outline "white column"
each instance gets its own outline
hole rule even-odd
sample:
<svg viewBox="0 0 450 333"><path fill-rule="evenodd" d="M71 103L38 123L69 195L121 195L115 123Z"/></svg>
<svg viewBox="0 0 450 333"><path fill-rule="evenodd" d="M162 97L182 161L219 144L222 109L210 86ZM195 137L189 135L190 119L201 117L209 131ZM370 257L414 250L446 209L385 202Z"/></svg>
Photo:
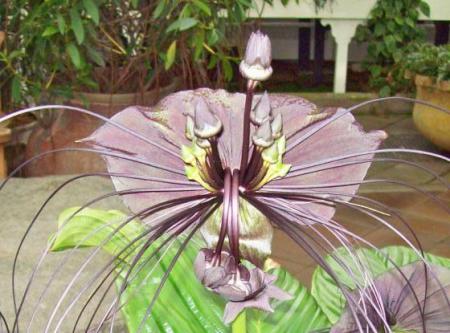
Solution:
<svg viewBox="0 0 450 333"><path fill-rule="evenodd" d="M345 93L346 89L347 72L348 64L348 52L349 44L356 31L358 25L364 22L364 20L356 19L322 19L321 22L324 26L330 25L332 35L336 43L335 65L334 76L334 93Z"/></svg>

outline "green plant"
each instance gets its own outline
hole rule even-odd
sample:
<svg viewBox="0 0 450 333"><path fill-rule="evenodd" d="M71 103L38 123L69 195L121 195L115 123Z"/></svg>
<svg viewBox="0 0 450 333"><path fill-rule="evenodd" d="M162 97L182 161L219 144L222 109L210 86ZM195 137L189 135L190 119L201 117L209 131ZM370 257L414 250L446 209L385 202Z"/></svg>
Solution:
<svg viewBox="0 0 450 333"><path fill-rule="evenodd" d="M201 239L194 239L186 248L170 275L167 283L153 309L152 313L143 324L143 332L218 332L232 332L222 321L222 316L226 301L206 290L196 278L191 268L197 254L203 244ZM144 224L136 219L111 238L111 232L128 217L119 211L105 211L93 209L80 210L76 207L63 211L58 220L59 231L51 239L51 250L55 252L64 251L76 248L88 248L100 246L110 255L115 256L146 228ZM274 266L268 270L277 277L277 285L294 295L293 299L287 302L279 302L275 305L277 312L268 313L257 310L248 310L243 322L249 333L286 332L290 329L297 333L306 333L329 326L329 322L308 290L284 269ZM143 260L144 264L138 267L132 281L120 299L124 305L121 311L129 332L137 332L141 324L143 313L149 306L158 284L154 282L162 279L171 259L175 254L178 246L170 247L168 251L150 260L149 256L161 244L162 240L155 243L147 250ZM127 268L132 263L133 257L143 245L143 241L134 246L134 252L128 257L124 254L122 258L117 260L116 272L123 275L123 267ZM116 282L117 289L120 290L123 280L119 278ZM181 239L175 245L181 245ZM149 258L147 263L145 257Z"/></svg>
<svg viewBox="0 0 450 333"><path fill-rule="evenodd" d="M130 1L108 0L52 0L40 2L28 0L8 0L0 4L0 30L4 30L7 36L4 47L0 53L0 83L5 92L4 100L25 104L29 102L42 103L59 97L68 98L74 91L111 93L144 92L152 87L158 86L173 73L182 76L187 86L220 86L233 78L234 49L239 43L238 37L241 24L247 18L246 12L254 3L250 0L229 1L221 0L212 2L203 0L176 1L172 0L134 0ZM11 109L11 105L4 105L5 109Z"/></svg>
<svg viewBox="0 0 450 333"><path fill-rule="evenodd" d="M158 298L151 315L142 323L142 313L150 305L157 286L154 282L163 278L171 257L176 254L176 248L171 248L162 257L158 255L154 260L146 262L145 255L150 259L150 255L161 243L160 241L151 245L144 256L144 263L138 267L136 274L119 301L123 305L121 312L129 332L136 332L141 328L145 332L240 332L264 333L287 332L305 333L312 332L329 332L326 328L338 322L344 312L346 301L340 288L335 280L320 267L315 269L312 280L311 292L285 270L277 266L267 267L268 272L277 276L277 285L295 296L291 301L274 304L275 313L268 313L253 309L248 310L239 317L231 327L224 325L221 318L225 304L224 300L206 290L197 280L190 267L202 245L201 239L194 239L186 248L170 275L168 282ZM51 239L51 250L56 252L79 248L100 247L114 257L134 239L146 229L140 221L133 221L111 238L111 232L128 217L119 211L105 211L93 209L80 209L76 207L65 210L58 219L59 230ZM411 247L391 246L378 250L362 248L351 254L344 248L339 248L325 259L335 273L338 281L351 291L356 288L355 282L362 283L364 279L362 275L351 275L346 269L350 268L357 272L353 256L356 254L370 270L370 273L377 277L398 267L404 267L421 259ZM130 251L132 255L128 257L124 254L122 259L117 259L116 273L120 275L131 264L133 255L136 255L143 242L142 240ZM425 253L426 262L442 267L450 268L450 259ZM119 291L123 281L120 277L116 282ZM182 241L176 241L179 246Z"/></svg>
<svg viewBox="0 0 450 333"><path fill-rule="evenodd" d="M440 46L436 46L428 43L423 43L415 46L413 51L406 55L398 64L403 65L405 70L414 75L415 74L423 75L431 77L438 81L446 81L450 80L450 44Z"/></svg>
<svg viewBox="0 0 450 333"><path fill-rule="evenodd" d="M429 17L430 9L425 0L400 0L396 1L386 0L378 0L370 14L370 18L366 25L359 27L356 35L358 42L368 42L368 53L365 62L365 66L371 73L370 84L373 88L378 89L381 96L392 95L401 91L408 90L409 86L409 81L404 78L404 73L401 66L397 65L401 60L411 49L414 42L422 41L424 37L424 33L418 26L418 20L420 12Z"/></svg>

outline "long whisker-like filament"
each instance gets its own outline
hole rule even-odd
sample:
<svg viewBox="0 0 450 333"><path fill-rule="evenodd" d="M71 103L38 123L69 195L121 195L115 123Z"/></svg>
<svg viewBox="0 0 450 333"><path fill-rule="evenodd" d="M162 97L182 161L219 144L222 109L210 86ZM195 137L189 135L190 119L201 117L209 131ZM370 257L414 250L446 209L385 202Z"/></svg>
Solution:
<svg viewBox="0 0 450 333"><path fill-rule="evenodd" d="M157 212L163 209L167 209L169 207L173 207L179 204L187 203L193 200L211 197L212 195L198 196L193 196L177 199L172 200L158 204L143 210L139 212L120 225L115 231L115 232L105 239L99 247L100 247L107 243L118 231L135 218L145 214L149 215ZM20 311L24 303L27 294L32 282L33 282L34 276L41 265L45 257L45 254L49 251L51 244L48 244L46 249L43 253L37 264L34 268L25 288L24 294L20 303L14 323L13 330L15 329L20 313ZM111 196L118 193L116 191L113 193L101 196L100 199ZM99 200L99 198L96 198L86 205L83 206L87 207L91 203ZM47 290L51 282L51 278L45 289ZM60 270L65 265L61 265L56 269ZM131 189L130 193L140 193L137 191L132 191ZM67 220L69 220L78 212L76 212ZM91 258L97 253L99 249L97 251L89 258ZM122 195L125 195L127 191L123 191ZM63 258L62 262L64 263L66 258ZM78 211L82 211L83 207L78 210ZM63 225L64 226L67 221L65 221ZM57 234L62 231L60 229ZM64 256L67 256L71 253L69 253Z"/></svg>
<svg viewBox="0 0 450 333"><path fill-rule="evenodd" d="M43 110L66 110L73 111L85 114L101 120L131 135L141 140L146 143L158 148L167 153L180 160L180 154L162 146L151 140L150 140L143 135L112 120L106 117L91 111L76 107L71 106L57 105L45 105L43 106L39 106L28 108L11 113L0 118L0 123L11 119L20 115L28 113L32 113Z"/></svg>
<svg viewBox="0 0 450 333"><path fill-rule="evenodd" d="M0 185L0 191L8 181L22 169L29 164L41 158L51 154L69 152L84 152L88 153L97 154L101 156L107 156L116 158L136 163L150 167L162 170L170 173L184 176L184 170L178 170L160 165L149 161L133 157L132 155L128 155L105 150L89 148L82 148L70 147L68 148L63 148L51 150L38 154L23 162L6 177Z"/></svg>
<svg viewBox="0 0 450 333"><path fill-rule="evenodd" d="M360 103L344 110L339 114L334 115L328 119L325 120L317 126L289 144L286 149L286 152L288 152L302 143L306 140L310 138L316 133L333 122L357 109L365 106L379 102L390 100L400 100L425 105L448 114L450 113L447 109L431 103L411 98L395 96L391 97L387 97L374 99ZM433 155L440 156L435 154Z"/></svg>
<svg viewBox="0 0 450 333"><path fill-rule="evenodd" d="M150 303L147 309L139 327L138 332L142 330L144 324L150 314L155 302L159 295L176 262L191 239L198 230L205 222L218 206L217 204L207 209L203 208L202 216L198 222L192 227L193 229L181 244L180 249L176 253L166 270ZM135 262L131 264L131 267L123 281L122 286L118 295L119 300L126 286L127 279L137 261L139 260L138 256L137 254L134 260ZM103 321L106 319L109 311L108 311L100 323L99 327L102 326ZM188 224L179 231L182 232L189 226Z"/></svg>
<svg viewBox="0 0 450 333"><path fill-rule="evenodd" d="M107 281L108 277L122 265L122 268L117 272L115 277L110 282L92 314L88 324L88 328L90 326L101 304L105 298L109 290L116 280L128 267L130 272L133 269L127 265L123 265L118 256L114 256L110 261L109 264L116 263L89 297L87 301L85 302L81 311L77 317L76 323L74 329L75 330L77 324L83 313L95 295L100 289L103 283ZM149 261L153 259L156 254L170 241L174 240L179 235L176 233L171 233L164 240L145 260L140 266L140 267L135 274L136 277L139 272ZM110 265L105 265L103 269L95 275L95 277L80 291L76 297L67 308L64 314L61 318L58 324L58 327L70 309L84 292L90 288L96 280ZM156 234L152 234L150 238L145 242L143 246L150 245L159 237L157 236L161 234L165 231L163 229ZM188 225L192 218L187 213L187 218L181 219L175 223L182 225ZM131 256L132 252L128 252L125 257ZM128 284L132 282L133 276L128 280ZM117 295L115 299L119 299L119 295ZM114 320L114 315L111 319ZM199 212L196 208L195 211Z"/></svg>
<svg viewBox="0 0 450 333"><path fill-rule="evenodd" d="M356 275L353 269L338 257L333 254L337 252L337 249L326 236L324 236L312 223L306 227L312 229L325 243L329 245L330 250L325 251L329 252L333 258L346 272L350 276L364 277L361 284L357 277L353 281L357 287L361 292L362 295L366 296L366 288L372 293L368 296L375 296L375 301L370 297L366 297L387 327L388 326L384 316L385 312L383 303L380 296L373 283L373 277L370 271L358 253L358 252L351 250L354 248L345 237L340 237L340 233L331 233L341 244L353 260L352 263L355 264L357 270ZM290 206L284 203L284 201L270 198L263 198L262 201L267 203L267 205L279 213L283 215L285 210L291 212L292 216L296 221L297 218L310 220L314 223L319 223L324 220L309 211L306 213L299 209ZM366 306L364 302L362 306Z"/></svg>
<svg viewBox="0 0 450 333"><path fill-rule="evenodd" d="M389 183L402 186L414 190L428 198L441 207L446 212L450 213L450 209L446 203L442 200L432 193L422 189L419 187L405 182L389 179L371 179L354 182L342 182L325 184L321 184L311 185L306 188L301 186L293 185L286 185L272 186L271 188L260 190L254 193L274 193L289 195L289 193L296 194L300 194L301 193L305 194L310 193L318 193L321 192L314 189L326 188L341 187L358 185L365 184ZM335 193L330 193L336 196L345 196L348 194L337 192L333 192ZM286 192L287 189L291 192Z"/></svg>
<svg viewBox="0 0 450 333"><path fill-rule="evenodd" d="M35 223L42 212L51 200L64 188L69 184L79 179L87 177L96 176L112 176L136 179L145 179L148 177L142 177L130 175L121 174L117 174L105 172L104 173L100 172L101 173L92 173L79 175L71 178L65 181L54 190L46 199L35 214L30 223L27 227L20 241L14 257L12 268L12 291L14 311L16 316L18 315L17 303L16 298L15 277L16 273L17 261L25 240L28 236ZM84 208L98 201L114 195L123 195L137 193L142 193L136 190L129 191L115 191L112 193L102 196L99 198L95 199L82 207L78 211L74 213L74 215L80 211Z"/></svg>
<svg viewBox="0 0 450 333"><path fill-rule="evenodd" d="M292 168L289 174L284 177L286 179L323 171L335 169L342 167L375 162L392 162L409 165L416 168L421 170L433 176L433 180L437 180L443 185L449 188L450 186L447 180L428 168L421 165L417 163L401 159L389 158L371 158L367 159L347 162L335 164L335 163L330 166L326 166L321 168L315 168L316 167L325 164L331 163L332 162L319 163L314 166L310 166L304 167L302 165ZM341 158L335 160L340 162ZM307 170L311 168L314 168L313 170ZM271 186L270 184L265 186Z"/></svg>
<svg viewBox="0 0 450 333"><path fill-rule="evenodd" d="M417 236L409 225L399 214L389 207L371 199L355 195L349 195L347 196L361 198L381 206L397 217L407 228L413 236L419 247L418 249L398 230L383 219L375 215L361 207L355 206L348 202L342 200L319 197L315 196L311 196L311 198L321 198L322 200L344 205L350 208L355 209L367 215L376 221L381 223L400 237L416 254L423 263L427 265L422 246L417 237ZM447 303L450 309L450 302L447 295L444 295L446 299ZM362 238L352 234L356 238L365 242ZM437 276L430 270L433 275L434 279L438 280ZM327 192L322 192L322 194L334 194ZM444 289L439 280L438 282L441 286L442 291ZM423 314L425 311L425 305L424 303ZM323 220L320 224L324 224ZM426 268L428 273L428 266Z"/></svg>
<svg viewBox="0 0 450 333"><path fill-rule="evenodd" d="M308 240L310 237L307 233L303 233L296 223L292 223L287 219L283 219L282 216L253 197L247 196L245 198L262 212L271 218L271 220L275 223L310 255L332 278L342 291L349 305L349 307L357 324L359 330L362 332L362 327L356 309L365 316L365 319L374 333L378 332L377 331L371 320L364 312L351 296L333 270L322 257L320 254ZM320 247L320 244L315 244Z"/></svg>
<svg viewBox="0 0 450 333"><path fill-rule="evenodd" d="M115 305L118 300L120 300L123 294L130 283L131 278L130 277L133 271L145 253L152 244L152 241L146 241L135 256L130 264L121 284L119 290L115 299L109 308L105 316L100 324L101 326L103 321ZM198 218L202 211L204 211L211 203L207 203L206 205L202 205L194 208L193 211L195 213L187 213L177 214L180 216L185 216L181 219L175 216L172 220L179 224L181 225L177 230L176 234L178 235L183 232L186 228L194 223ZM150 257L145 259L141 266L135 273L136 276L142 267L146 264L147 260L151 260L157 253L156 250ZM91 317L90 323L93 321L95 313ZM96 308L96 312L101 304L98 303Z"/></svg>

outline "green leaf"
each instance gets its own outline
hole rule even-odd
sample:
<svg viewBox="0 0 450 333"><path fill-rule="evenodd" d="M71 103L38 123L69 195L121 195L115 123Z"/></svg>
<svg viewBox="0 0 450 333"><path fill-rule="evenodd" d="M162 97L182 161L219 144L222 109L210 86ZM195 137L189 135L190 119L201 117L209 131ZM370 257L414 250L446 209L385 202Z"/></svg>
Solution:
<svg viewBox="0 0 450 333"><path fill-rule="evenodd" d="M345 299L335 281L321 268L317 268L313 274L311 292L330 321L333 325L339 319L345 305ZM371 270L373 274L378 274L386 270L386 265L381 254L378 254L367 249L361 249L357 251L359 257ZM357 275L350 277L347 272L338 261L334 260L331 256L327 256L326 260L338 278L338 281L343 285L351 289L356 286L355 281L363 281L363 276ZM352 259L344 248L339 248L334 254L340 260L351 268L353 272L357 273L357 267Z"/></svg>
<svg viewBox="0 0 450 333"><path fill-rule="evenodd" d="M78 44L82 44L84 40L85 36L85 33L81 18L76 8L72 8L70 11L71 23L71 28L75 35Z"/></svg>
<svg viewBox="0 0 450 333"><path fill-rule="evenodd" d="M301 285L293 276L281 268L277 268L269 271L273 275L277 276L276 285L289 293L293 296L292 300L283 302L275 301L271 303L274 308L274 313L268 313L253 309L247 310L247 331L253 333L272 333L285 332L308 333L314 330L322 329L330 326L329 321L318 305L316 301L305 286Z"/></svg>
<svg viewBox="0 0 450 333"><path fill-rule="evenodd" d="M382 71L382 67L378 65L372 65L374 66L370 66L369 70L370 70L372 76L375 77L379 77L381 75Z"/></svg>
<svg viewBox="0 0 450 333"><path fill-rule="evenodd" d="M55 34L59 31L58 28L57 28L53 26L50 26L46 28L42 34L43 37L47 37L51 36Z"/></svg>
<svg viewBox="0 0 450 333"><path fill-rule="evenodd" d="M145 321L143 332L190 332L207 333L212 332L223 333L230 332L222 321L224 302L221 298L210 292L197 281L193 268L193 263L202 244L194 238L177 262L166 283L153 309L152 316ZM58 219L59 232L51 238L52 251L60 251L73 248L78 244L82 247L92 247L104 244L103 249L112 255L117 255L119 250L123 249L132 240L141 235L145 228L141 222L132 221L111 237L113 230L126 220L126 215L118 211L105 211L94 209L85 209L67 221L79 209L75 207L65 210ZM136 268L135 272L139 271L125 291L121 299L123 303L129 300L121 310L127 324L129 332L137 332L145 313L166 270L180 245L180 241L176 241L167 251L163 250L150 263L144 263L145 259L139 262L143 265L140 270ZM143 258L147 257L160 246L160 242L154 242L145 253ZM116 284L119 291L124 278L122 274L122 281L119 277ZM129 263L133 261L133 255L123 259Z"/></svg>
<svg viewBox="0 0 450 333"><path fill-rule="evenodd" d="M184 31L189 29L197 25L198 21L197 19L190 17L183 17L185 18L180 18L175 21L171 24L169 26L166 30L167 33L173 31Z"/></svg>
<svg viewBox="0 0 450 333"><path fill-rule="evenodd" d="M207 15L210 16L211 16L211 10L207 3L206 3L201 0L193 0L193 4Z"/></svg>
<svg viewBox="0 0 450 333"><path fill-rule="evenodd" d="M20 79L18 76L14 76L11 83L11 96L13 101L15 102L19 102L21 97L21 84Z"/></svg>
<svg viewBox="0 0 450 333"><path fill-rule="evenodd" d="M430 8L429 4L425 1L421 1L419 5L419 9L425 16L430 17Z"/></svg>
<svg viewBox="0 0 450 333"><path fill-rule="evenodd" d="M391 95L392 91L390 87L391 86L385 85L380 89L379 93L380 97L387 97Z"/></svg>
<svg viewBox="0 0 450 333"><path fill-rule="evenodd" d="M92 0L83 0L83 4L86 11L89 15L93 21L97 26L99 23L99 10L97 4Z"/></svg>
<svg viewBox="0 0 450 333"><path fill-rule="evenodd" d="M207 40L209 46L213 46L219 41L220 37L218 32L217 29L214 29L209 32Z"/></svg>
<svg viewBox="0 0 450 333"><path fill-rule="evenodd" d="M105 211L87 208L73 216L79 209L79 207L75 207L64 210L60 215L58 219L58 232L52 237L51 250L55 252L77 247L94 247L102 245L102 248L111 255L115 255L131 241L145 230L141 222L132 221L128 223L116 233L114 233L115 229L125 222L127 217L124 213L115 210Z"/></svg>
<svg viewBox="0 0 450 333"><path fill-rule="evenodd" d="M64 17L60 14L57 14L57 23L60 34L64 35L63 34L65 33L66 25Z"/></svg>
<svg viewBox="0 0 450 333"><path fill-rule="evenodd" d="M382 252L388 256L397 266L402 266L407 265L420 260L420 258L416 251L411 248L403 246L390 246L383 248ZM444 267L450 268L450 258L440 257L429 253L425 253L425 259L430 263L438 265ZM389 268L395 267L390 260L387 264Z"/></svg>
<svg viewBox="0 0 450 333"><path fill-rule="evenodd" d="M374 32L376 36L381 36L385 33L386 29L386 26L382 23L378 23L380 24L376 24L375 27Z"/></svg>
<svg viewBox="0 0 450 333"><path fill-rule="evenodd" d="M406 17L405 21L407 25L411 27L412 28L414 28L416 25L415 19L414 21L412 18L408 17Z"/></svg>
<svg viewBox="0 0 450 333"><path fill-rule="evenodd" d="M413 249L401 246L390 246L377 251L370 249L360 248L357 252L362 261L375 277L391 269L396 266L399 267L412 263L419 260L419 256L415 253ZM340 317L345 305L345 298L335 282L322 268L318 267L313 274L311 293L314 297L332 324L336 323ZM340 283L345 286L351 289L356 287L355 281L361 280L361 276L358 275L354 262L348 252L343 248L339 248L334 254L343 262L351 268L353 273L350 277L348 271L344 270L340 264L330 256L325 257L327 262L335 273ZM428 254L424 255L428 262L445 267L450 268L450 259L432 255Z"/></svg>
<svg viewBox="0 0 450 333"><path fill-rule="evenodd" d="M98 66L103 67L105 66L105 62L101 53L91 47L89 47L87 51L89 58L97 64Z"/></svg>
<svg viewBox="0 0 450 333"><path fill-rule="evenodd" d="M167 51L165 61L165 65L164 63L165 70L168 70L173 64L175 59L176 51L176 45L177 43L175 39L170 45Z"/></svg>
<svg viewBox="0 0 450 333"><path fill-rule="evenodd" d="M222 67L224 75L224 78L227 82L231 80L233 76L233 69L229 60L225 59L222 59Z"/></svg>
<svg viewBox="0 0 450 333"><path fill-rule="evenodd" d="M153 17L154 19L159 18L165 8L166 4L166 1L162 0L160 0L158 4L153 13Z"/></svg>
<svg viewBox="0 0 450 333"><path fill-rule="evenodd" d="M170 263L180 246L183 239L179 238L172 246L157 253L150 262L145 261L160 245L161 241L154 242L144 254L142 260L131 275L132 279L121 298L122 314L129 332L137 332L141 327L143 332L157 333L164 332L229 333L231 329L223 324L222 319L225 303L222 298L203 287L196 279L193 268L193 263L203 244L199 239L193 238L179 258L167 280L153 308L152 313L140 327L141 323L154 294ZM132 240L141 235L146 227L138 221L132 221L112 236L112 231L125 221L126 215L118 211L104 211L93 209L86 209L72 217L79 208L70 208L61 214L58 221L59 232L51 238L52 251L61 251L79 246L88 247L103 245L104 250L114 256ZM306 333L312 330L328 327L330 323L308 290L287 272L277 267L269 272L277 277L276 285L292 295L294 299L284 302L272 301L275 313L267 313L255 309L247 310L247 328L250 333L270 333L287 332ZM123 272L116 282L117 291L121 289L124 277ZM132 262L133 257L122 258L126 265Z"/></svg>
<svg viewBox="0 0 450 333"><path fill-rule="evenodd" d="M79 51L77 47L74 43L70 43L66 46L66 50L72 62L77 69L79 69L82 67L81 60L81 56Z"/></svg>
<svg viewBox="0 0 450 333"><path fill-rule="evenodd" d="M194 49L194 59L197 60L201 57L203 50L203 46L205 35L204 31L199 29L193 37L192 41Z"/></svg>

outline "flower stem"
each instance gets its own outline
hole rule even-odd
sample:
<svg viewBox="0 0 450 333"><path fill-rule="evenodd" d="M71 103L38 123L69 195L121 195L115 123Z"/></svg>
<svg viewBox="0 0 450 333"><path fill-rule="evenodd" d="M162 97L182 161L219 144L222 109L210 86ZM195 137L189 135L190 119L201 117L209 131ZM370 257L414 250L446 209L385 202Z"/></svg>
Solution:
<svg viewBox="0 0 450 333"><path fill-rule="evenodd" d="M241 183L245 176L248 160L250 144L250 116L253 97L254 91L254 84L250 79L247 86L246 99L245 101L244 116L243 133L242 150L240 168L239 167L240 173L240 177Z"/></svg>
<svg viewBox="0 0 450 333"><path fill-rule="evenodd" d="M246 312L247 311L243 310L234 321L232 324L232 333L246 333Z"/></svg>

